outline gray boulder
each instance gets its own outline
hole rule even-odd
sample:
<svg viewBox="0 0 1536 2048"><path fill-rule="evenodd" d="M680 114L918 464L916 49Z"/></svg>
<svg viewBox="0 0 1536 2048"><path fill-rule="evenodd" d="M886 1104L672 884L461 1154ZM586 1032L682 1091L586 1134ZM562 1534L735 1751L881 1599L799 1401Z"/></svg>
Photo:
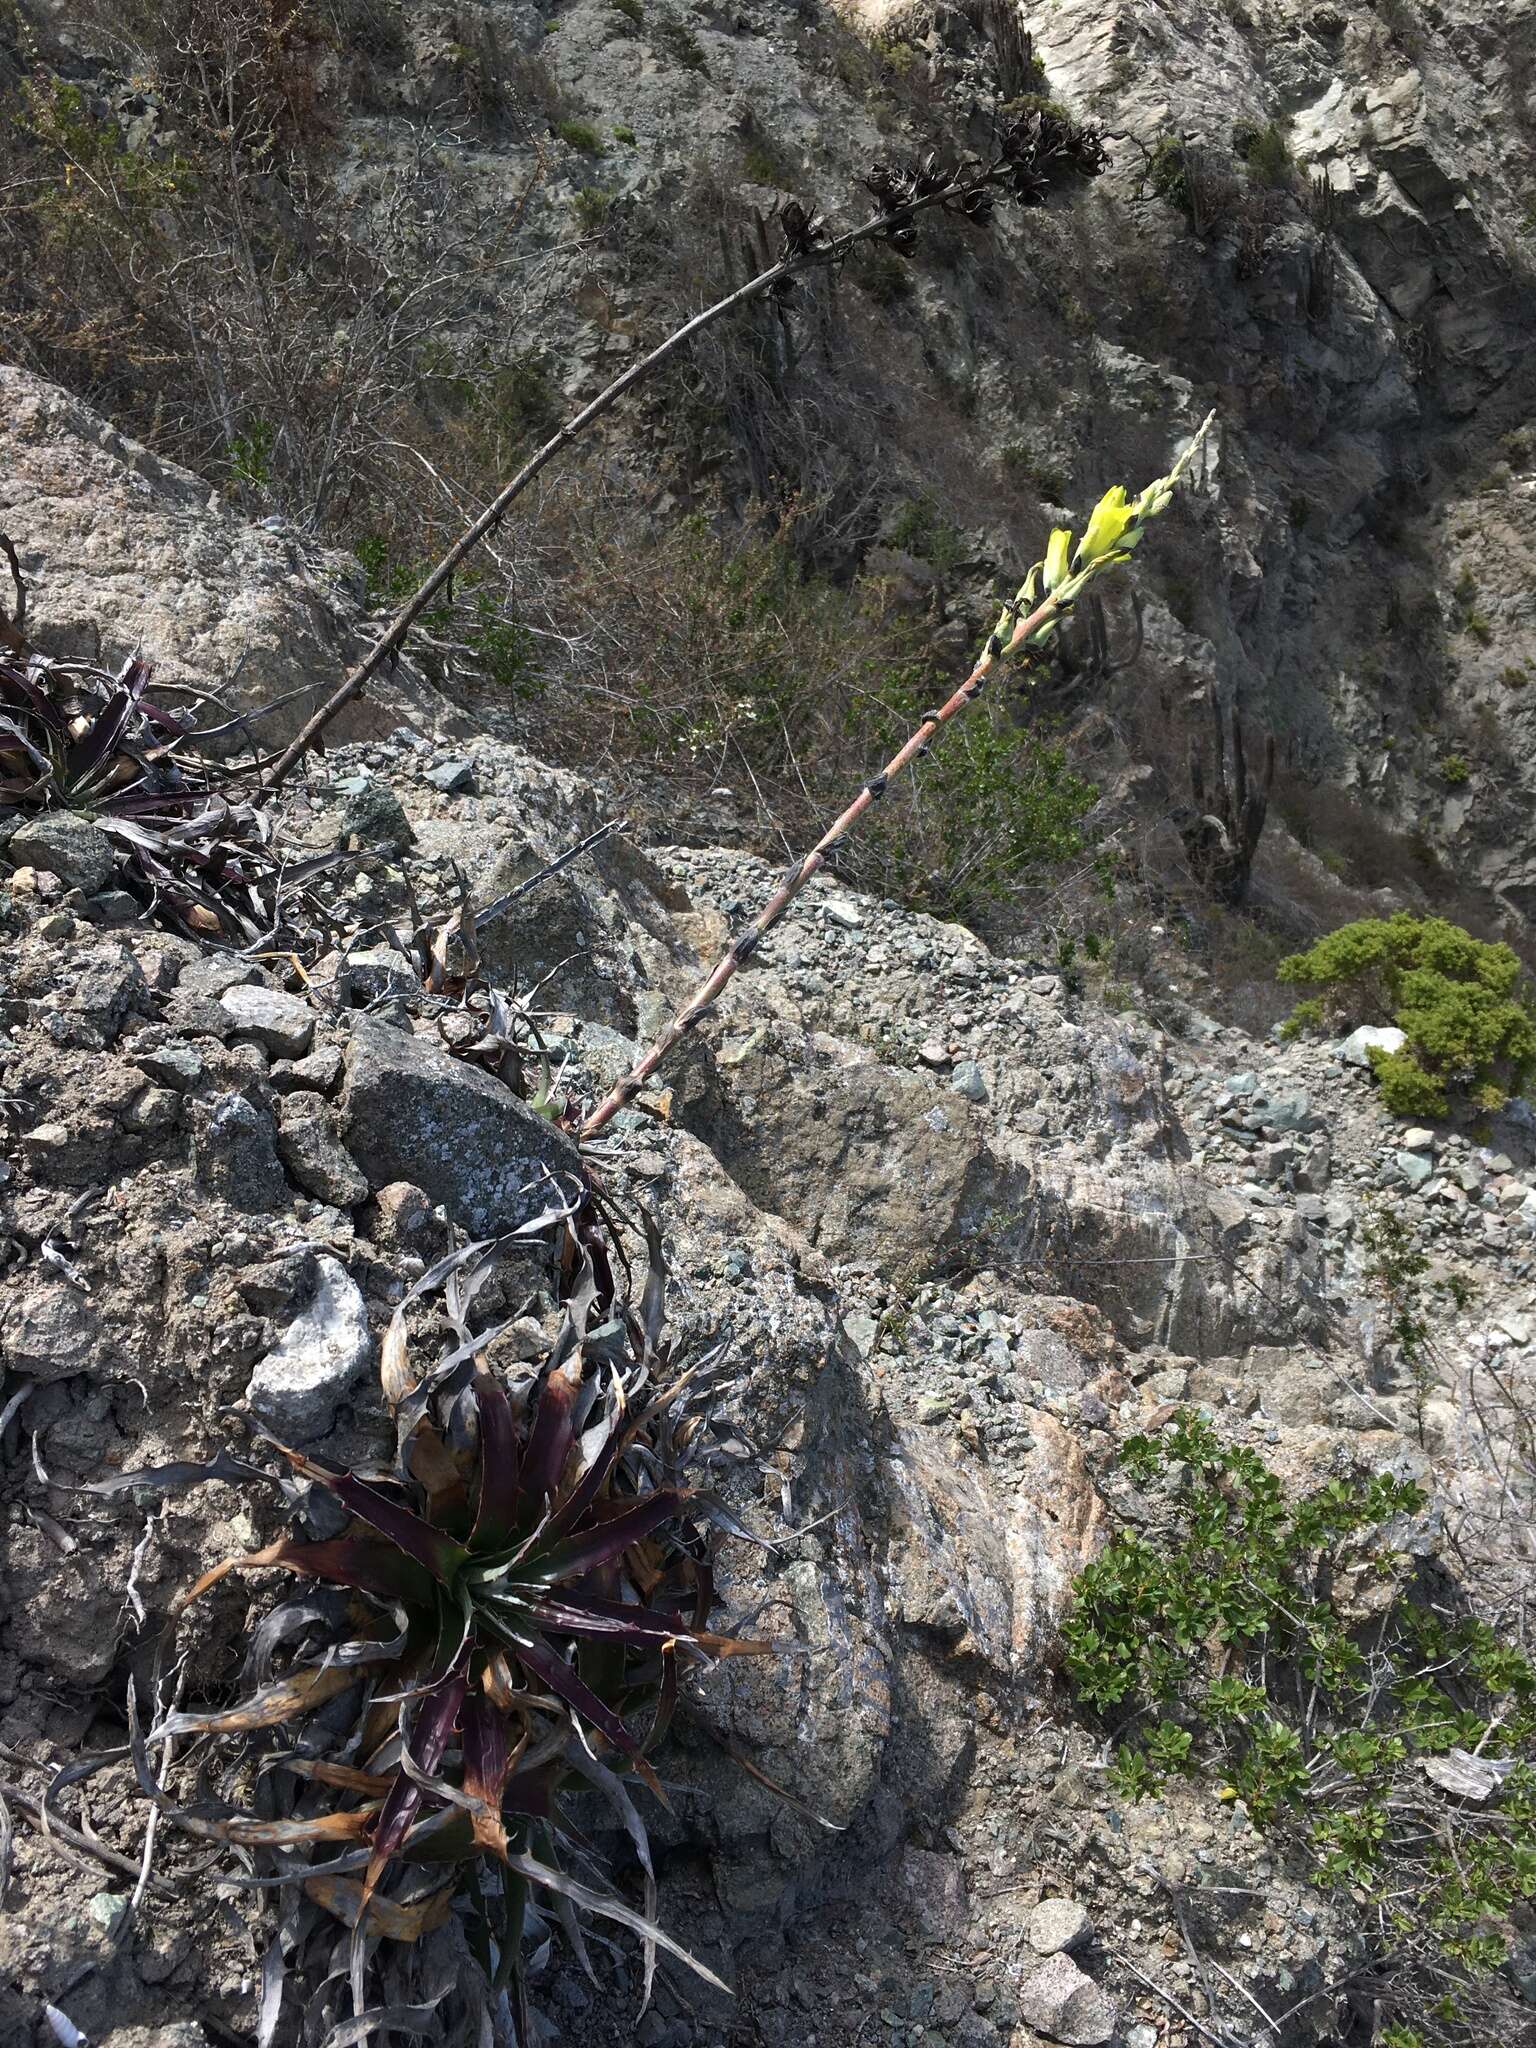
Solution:
<svg viewBox="0 0 1536 2048"><path fill-rule="evenodd" d="M23 820L10 835L6 851L11 864L52 872L68 886L92 896L108 888L115 877L117 862L112 840L98 826L68 811L54 811Z"/></svg>
<svg viewBox="0 0 1536 2048"><path fill-rule="evenodd" d="M562 1174L567 1192L580 1161L574 1144L486 1072L454 1058L432 1042L366 1017L357 1020L345 1057L345 1081L340 1107L343 1142L374 1190L406 1180L443 1205L454 1220L477 1234L492 1235L526 1222L558 1197L551 1175Z"/></svg>

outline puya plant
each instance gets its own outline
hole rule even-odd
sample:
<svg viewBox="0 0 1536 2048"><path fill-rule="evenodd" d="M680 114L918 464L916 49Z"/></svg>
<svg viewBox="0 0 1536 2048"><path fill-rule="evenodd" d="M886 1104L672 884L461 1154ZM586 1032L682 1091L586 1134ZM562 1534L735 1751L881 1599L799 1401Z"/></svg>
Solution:
<svg viewBox="0 0 1536 2048"><path fill-rule="evenodd" d="M661 1792L651 1757L670 1724L685 1669L770 1646L711 1631L717 1537L741 1525L700 1482L705 1410L726 1391L728 1345L712 1339L683 1356L663 1328L664 1256L654 1224L645 1223L650 1258L638 1302L624 1291L620 1249L589 1186L553 1203L512 1238L467 1245L419 1278L395 1312L381 1351L381 1388L396 1436L389 1469L349 1470L274 1443L277 1473L296 1508L322 1496L348 1520L340 1535L289 1535L212 1567L182 1597L182 1614L233 1573L285 1570L306 1588L269 1611L251 1636L245 1696L224 1708L166 1712L146 1731L129 1720L140 1787L182 1829L262 1865L248 1881L286 1887L292 1900L266 1968L281 2001L284 1956L303 1984L351 1984L352 2024L383 2024L451 1960L460 1925L479 1964L439 2013L453 2039L531 2040L525 1965L555 1923L587 1964L583 1921L616 1922L643 1943L647 2000L658 1949L725 1989L657 1923L654 1873L638 1791ZM547 1359L506 1381L485 1356L501 1326L472 1327L473 1299L507 1251L542 1244L558 1261L564 1315ZM632 1847L644 1881L643 1910L605 1884L572 1801L580 1793L605 1807ZM261 1476L261 1469L223 1453L209 1465L122 1474L94 1488L108 1494ZM202 1783L255 1776L257 1799L243 1808L222 1797L174 1798L163 1761L172 1745L194 1744ZM441 1356L424 1372L411 1362L408 1315L425 1296L442 1291L451 1332ZM348 1922L343 1963L325 1928ZM399 1961L400 1944L416 1944L417 1966Z"/></svg>
<svg viewBox="0 0 1536 2048"><path fill-rule="evenodd" d="M1044 558L1033 565L1015 596L1004 606L971 671L943 703L926 713L903 744L862 788L811 849L789 869L755 919L732 939L694 995L677 1011L645 1054L581 1123L581 1138L593 1139L635 1098L676 1045L702 1023L726 986L858 823L882 798L892 781L928 753L943 729L975 704L999 664L1010 660L1026 671L1052 653L1057 634L1099 577L1129 560L1156 518L1169 508L1178 482L1190 468L1214 424L1214 412L1206 417L1171 467L1133 499L1119 484L1102 495L1079 538L1066 528L1053 529Z"/></svg>
<svg viewBox="0 0 1536 2048"><path fill-rule="evenodd" d="M273 939L288 910L307 900L307 886L335 857L287 861L273 848L271 819L243 769L220 752L249 722L223 716L210 694L171 684L152 689L152 664L134 657L113 672L91 663L44 656L27 635L27 594L13 545L0 533L0 549L10 561L15 597L10 613L0 605L0 826L44 812L71 812L96 825L113 847L121 883L155 919L191 935L241 944Z"/></svg>
<svg viewBox="0 0 1536 2048"><path fill-rule="evenodd" d="M1242 1800L1253 1823L1295 1844L1323 1889L1351 1894L1379 1935L1372 1988L1384 2016L1434 2023L1422 2038L1472 2047L1504 1992L1498 1976L1513 1928L1536 1898L1536 1669L1520 1647L1446 1597L1451 1589L1393 1543L1426 1502L1414 1481L1362 1470L1338 1475L1292 1501L1257 1452L1225 1443L1199 1414L1184 1410L1157 1437L1132 1437L1121 1451L1121 1469L1142 1494L1141 1527L1122 1528L1080 1576L1062 1633L1066 1676L1115 1739L1109 1777L1122 1798L1153 1797L1173 1778L1203 1773L1223 1800Z"/></svg>

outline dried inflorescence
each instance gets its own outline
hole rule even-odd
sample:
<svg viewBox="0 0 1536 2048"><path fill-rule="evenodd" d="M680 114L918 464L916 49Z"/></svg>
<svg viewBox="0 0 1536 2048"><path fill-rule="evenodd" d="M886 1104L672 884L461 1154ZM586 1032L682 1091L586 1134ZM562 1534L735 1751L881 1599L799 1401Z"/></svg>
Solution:
<svg viewBox="0 0 1536 2048"><path fill-rule="evenodd" d="M578 1912L634 1930L645 1945L647 1995L658 1947L719 1983L655 1923L655 1883L636 1785L660 1792L649 1758L673 1717L681 1668L769 1647L711 1632L717 1532L741 1525L697 1482L705 1460L704 1410L726 1390L727 1346L711 1340L682 1358L663 1329L664 1257L656 1226L642 1218L650 1256L637 1301L625 1292L623 1253L592 1183L578 1183L516 1234L522 1250L544 1243L557 1265L564 1317L546 1362L507 1379L486 1358L499 1327L472 1327L473 1301L511 1241L471 1244L431 1269L398 1307L382 1349L381 1382L397 1445L389 1470L348 1471L278 1445L282 1484L297 1506L325 1496L351 1519L339 1536L285 1537L206 1572L183 1599L184 1609L232 1572L280 1567L309 1581L310 1591L274 1607L251 1637L246 1698L213 1712L171 1711L135 1742L141 1785L185 1830L276 1866L309 1906L308 1947L289 1930L290 1961L311 1984L336 1973L326 1912L351 1924L346 1968L356 2015L369 2011L369 1972L380 1942L417 1941L450 1923L455 1901L485 1982L460 1994L465 2040L489 2014L519 2042L530 2040L523 1958L557 1919L584 1959ZM573 1792L599 1795L632 1843L645 1880L644 1910L585 1880L594 1859L567 1810ZM243 1809L220 1797L173 1802L154 1772L156 1752L192 1740L203 1781L228 1786L252 1756L261 1764L262 1799ZM441 1290L452 1331L436 1364L420 1373L410 1361L406 1317L419 1300ZM210 1467L121 1475L98 1492L230 1477L242 1468L226 1456Z"/></svg>

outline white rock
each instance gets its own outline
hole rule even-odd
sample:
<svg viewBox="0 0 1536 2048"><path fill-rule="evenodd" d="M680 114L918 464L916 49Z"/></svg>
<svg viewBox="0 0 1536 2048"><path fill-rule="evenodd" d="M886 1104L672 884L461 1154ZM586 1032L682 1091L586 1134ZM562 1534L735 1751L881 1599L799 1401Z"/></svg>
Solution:
<svg viewBox="0 0 1536 2048"><path fill-rule="evenodd" d="M1435 1146L1435 1135L1432 1130L1424 1127L1413 1127L1402 1134L1400 1142L1403 1149L1412 1152L1432 1151Z"/></svg>
<svg viewBox="0 0 1536 2048"><path fill-rule="evenodd" d="M338 1405L349 1397L372 1362L374 1348L362 1293L337 1260L322 1256L317 1261L317 1284L313 1297L254 1370L245 1393L250 1406L284 1438L303 1443L325 1434L332 1425Z"/></svg>
<svg viewBox="0 0 1536 2048"><path fill-rule="evenodd" d="M1043 1899L1030 1914L1026 1929L1029 1942L1038 1953L1048 1956L1081 1948L1092 1939L1094 1928L1091 1918L1081 1903L1063 1896Z"/></svg>
<svg viewBox="0 0 1536 2048"><path fill-rule="evenodd" d="M1026 2024L1066 2048L1101 2048L1113 2038L1116 2009L1108 1996L1064 1954L1053 1955L1020 1986L1018 1997L1019 2013Z"/></svg>
<svg viewBox="0 0 1536 2048"><path fill-rule="evenodd" d="M1370 1053L1375 1049L1389 1054L1400 1051L1406 1042L1406 1034L1395 1026L1362 1026L1334 1047L1340 1057L1348 1064L1368 1070L1371 1064Z"/></svg>

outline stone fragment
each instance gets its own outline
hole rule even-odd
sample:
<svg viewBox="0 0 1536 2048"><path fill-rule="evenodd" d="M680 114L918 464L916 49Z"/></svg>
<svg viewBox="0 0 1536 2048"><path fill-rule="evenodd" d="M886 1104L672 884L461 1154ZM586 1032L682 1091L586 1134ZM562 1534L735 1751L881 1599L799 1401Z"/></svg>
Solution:
<svg viewBox="0 0 1536 2048"><path fill-rule="evenodd" d="M959 1857L908 1847L903 1853L900 1866L901 1885L923 1931L934 1938L957 1938L963 1935L970 1921L970 1907L964 1885L963 1865Z"/></svg>
<svg viewBox="0 0 1536 2048"><path fill-rule="evenodd" d="M138 1134L148 1134L173 1127L180 1121L183 1110L183 1097L175 1090L152 1085L141 1090L124 1112L124 1128Z"/></svg>
<svg viewBox="0 0 1536 2048"><path fill-rule="evenodd" d="M64 1278L45 1275L20 1288L8 1302L0 1333L0 1363L18 1376L43 1381L65 1378L96 1364L101 1337L101 1320L91 1298Z"/></svg>
<svg viewBox="0 0 1536 2048"><path fill-rule="evenodd" d="M1300 1132L1310 1129L1315 1122L1310 1096L1306 1090L1299 1089L1262 1100L1259 1105L1259 1112L1264 1123L1275 1130L1283 1132Z"/></svg>
<svg viewBox="0 0 1536 2048"><path fill-rule="evenodd" d="M1049 1956L1082 1948L1092 1940L1094 1931L1092 1919L1080 1902L1066 1898L1055 1897L1042 1900L1029 1915L1026 1927L1027 1938L1038 1954Z"/></svg>
<svg viewBox="0 0 1536 2048"><path fill-rule="evenodd" d="M213 1193L243 1211L263 1211L287 1205L288 1187L275 1147L275 1132L272 1120L241 1093L231 1092L194 1104L198 1179Z"/></svg>
<svg viewBox="0 0 1536 2048"><path fill-rule="evenodd" d="M294 1059L302 1058L310 1048L315 1024L314 1013L301 997L260 985L248 986L235 985L220 993L219 1002L240 1035L254 1040L273 1056Z"/></svg>
<svg viewBox="0 0 1536 2048"><path fill-rule="evenodd" d="M1319 1196L1326 1192L1330 1178L1332 1161L1331 1142L1326 1134L1318 1134L1311 1141L1297 1163L1294 1173L1294 1185L1298 1190L1307 1194Z"/></svg>
<svg viewBox="0 0 1536 2048"><path fill-rule="evenodd" d="M1115 2007L1107 1995L1064 1954L1055 1954L1032 1973L1018 1989L1018 2009L1023 2022L1065 2048L1100 2048L1114 2037Z"/></svg>
<svg viewBox="0 0 1536 2048"><path fill-rule="evenodd" d="M173 1041L154 1049L141 1051L135 1046L132 1054L133 1062L149 1079L163 1086L185 1092L195 1088L204 1077L206 1070L202 1056L191 1045Z"/></svg>
<svg viewBox="0 0 1536 2048"><path fill-rule="evenodd" d="M326 1100L317 1093L302 1091L282 1097L278 1109L278 1153L293 1180L315 1199L337 1208L351 1208L366 1200L369 1190L368 1181L334 1133Z"/></svg>
<svg viewBox="0 0 1536 2048"><path fill-rule="evenodd" d="M340 1080L342 1072L342 1059L339 1050L328 1046L317 1050L296 1061L282 1060L274 1062L270 1076L271 1085L279 1094L309 1091L330 1094Z"/></svg>
<svg viewBox="0 0 1536 2048"><path fill-rule="evenodd" d="M343 1141L374 1189L402 1180L419 1187L463 1226L483 1236L515 1228L568 1194L580 1160L573 1143L486 1072L454 1058L433 1043L366 1017L357 1020L345 1057L345 1084L341 1101Z"/></svg>
<svg viewBox="0 0 1536 2048"><path fill-rule="evenodd" d="M372 1361L374 1348L363 1297L355 1282L337 1260L323 1255L317 1259L315 1293L252 1373L245 1395L252 1409L284 1439L301 1443L315 1440L332 1428L339 1405L354 1395Z"/></svg>
<svg viewBox="0 0 1536 2048"><path fill-rule="evenodd" d="M262 985L264 977L254 962L226 954L211 954L189 960L177 978L177 990L180 995L218 999L232 987Z"/></svg>
<svg viewBox="0 0 1536 2048"><path fill-rule="evenodd" d="M967 1100L978 1103L986 1101L988 1096L987 1084L981 1068L976 1061L966 1060L956 1064L950 1079L951 1088Z"/></svg>
<svg viewBox="0 0 1536 2048"><path fill-rule="evenodd" d="M430 1261L441 1255L448 1247L449 1232L446 1225L434 1212L434 1207L422 1189L407 1182L394 1182L378 1190L363 1221L366 1233L380 1248L411 1254Z"/></svg>
<svg viewBox="0 0 1536 2048"><path fill-rule="evenodd" d="M1434 1175L1434 1162L1431 1156L1422 1152L1399 1149L1395 1156L1394 1163L1398 1173L1410 1188L1420 1188Z"/></svg>
<svg viewBox="0 0 1536 2048"><path fill-rule="evenodd" d="M426 780L443 794L453 795L469 793L474 789L475 770L473 761L466 756L442 761L426 771Z"/></svg>
<svg viewBox="0 0 1536 2048"><path fill-rule="evenodd" d="M837 895L825 899L822 907L828 921L842 929L853 930L861 928L864 922L863 912L855 901L847 896Z"/></svg>
<svg viewBox="0 0 1536 2048"><path fill-rule="evenodd" d="M1424 1127L1412 1127L1401 1134L1400 1142L1403 1149L1412 1152L1429 1152L1435 1148L1435 1134L1431 1129Z"/></svg>
<svg viewBox="0 0 1536 2048"><path fill-rule="evenodd" d="M1228 1188L1210 1190L1206 1198L1207 1213L1225 1245L1230 1246L1244 1242L1252 1232L1249 1205L1236 1190Z"/></svg>
<svg viewBox="0 0 1536 2048"><path fill-rule="evenodd" d="M14 865L50 872L59 877L66 887L80 889L85 895L94 895L110 887L117 872L116 852L109 836L87 819L60 809L24 819L10 835L5 855Z"/></svg>
<svg viewBox="0 0 1536 2048"><path fill-rule="evenodd" d="M341 825L344 846L352 850L392 850L414 844L415 835L401 804L388 784L370 780L349 794L343 807Z"/></svg>
<svg viewBox="0 0 1536 2048"><path fill-rule="evenodd" d="M948 1049L942 1041L929 1038L919 1047L918 1058L924 1065L937 1069L951 1065L951 1058Z"/></svg>

